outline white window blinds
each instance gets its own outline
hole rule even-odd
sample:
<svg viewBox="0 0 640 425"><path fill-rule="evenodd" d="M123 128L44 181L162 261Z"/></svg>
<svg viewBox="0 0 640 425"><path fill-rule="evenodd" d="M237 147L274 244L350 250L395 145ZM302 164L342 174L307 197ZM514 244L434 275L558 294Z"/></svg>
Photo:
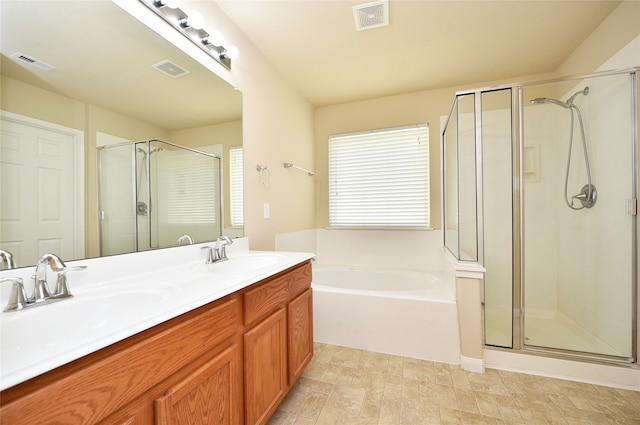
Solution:
<svg viewBox="0 0 640 425"><path fill-rule="evenodd" d="M218 185L217 180L219 159L189 152L183 154L175 153L167 159L168 164L166 174L167 222L174 224L196 223L205 224L218 222Z"/></svg>
<svg viewBox="0 0 640 425"><path fill-rule="evenodd" d="M329 136L329 211L331 227L391 228L410 227L425 228L429 226L429 144L428 125L423 124L357 133L335 135Z"/></svg>
<svg viewBox="0 0 640 425"><path fill-rule="evenodd" d="M232 227L239 227L244 226L243 183L243 146L231 147L229 152L230 182L230 219Z"/></svg>

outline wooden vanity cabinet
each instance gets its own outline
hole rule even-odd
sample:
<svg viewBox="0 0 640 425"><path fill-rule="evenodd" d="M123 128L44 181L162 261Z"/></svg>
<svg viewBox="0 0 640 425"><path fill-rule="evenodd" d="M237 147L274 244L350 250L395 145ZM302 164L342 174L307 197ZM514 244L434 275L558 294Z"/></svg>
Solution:
<svg viewBox="0 0 640 425"><path fill-rule="evenodd" d="M244 319L245 323L244 344L245 416L245 424L250 425L266 424L310 360L313 354L311 295L311 264L307 262L283 274L277 275L265 283L251 288L244 293Z"/></svg>
<svg viewBox="0 0 640 425"><path fill-rule="evenodd" d="M293 386L313 356L313 314L312 291L310 287L289 303L287 307L288 328L288 348L289 386Z"/></svg>
<svg viewBox="0 0 640 425"><path fill-rule="evenodd" d="M245 387L245 424L265 424L275 411L287 392L286 316L284 309L279 309L250 330L244 334L244 365Z"/></svg>
<svg viewBox="0 0 640 425"><path fill-rule="evenodd" d="M0 422L15 425L63 424L112 425L240 425L244 423L266 423L312 356L311 318L302 312L310 312L311 283L311 264L306 262L230 295L8 389L0 392Z"/></svg>

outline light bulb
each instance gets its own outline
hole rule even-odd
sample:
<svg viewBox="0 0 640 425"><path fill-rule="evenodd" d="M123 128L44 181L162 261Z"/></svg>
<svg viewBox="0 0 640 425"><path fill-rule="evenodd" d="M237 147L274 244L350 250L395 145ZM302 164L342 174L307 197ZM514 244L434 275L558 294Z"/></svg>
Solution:
<svg viewBox="0 0 640 425"><path fill-rule="evenodd" d="M186 19L186 24L191 27L198 30L203 28L204 24L204 19L203 15L199 12L195 10L193 10L188 13L187 21Z"/></svg>
<svg viewBox="0 0 640 425"><path fill-rule="evenodd" d="M235 60L239 58L240 52L239 54L239 49L234 45L230 45L226 50L226 57L227 57L232 60Z"/></svg>
<svg viewBox="0 0 640 425"><path fill-rule="evenodd" d="M180 7L180 0L163 0L163 2L165 6L170 8L175 9Z"/></svg>
<svg viewBox="0 0 640 425"><path fill-rule="evenodd" d="M208 41L215 46L222 46L224 42L224 38L221 32L216 30L214 30L209 34Z"/></svg>

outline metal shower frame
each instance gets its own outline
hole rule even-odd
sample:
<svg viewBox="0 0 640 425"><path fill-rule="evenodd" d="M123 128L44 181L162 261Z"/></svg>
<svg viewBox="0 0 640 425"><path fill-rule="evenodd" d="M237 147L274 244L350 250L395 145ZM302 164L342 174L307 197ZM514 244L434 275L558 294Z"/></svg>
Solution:
<svg viewBox="0 0 640 425"><path fill-rule="evenodd" d="M476 226L477 262L483 264L484 259L483 162L482 147L482 93L503 90L510 90L511 98L512 172L514 177L512 181L512 235L513 239L512 252L513 275L512 280L513 299L512 348L489 346L493 349L508 351L516 350L530 354L598 363L639 366L640 342L640 306L639 275L640 253L637 245L640 240L637 211L638 189L640 185L638 169L640 162L638 146L638 126L640 122L640 112L637 105L640 94L637 79L640 67L546 80L516 83L458 91L455 95L455 100L449 113L450 117L459 96L474 95L476 190ZM524 230L524 218L522 212L524 208L524 171L521 166L524 160L524 153L520 147L524 138L523 120L524 102L522 94L522 88L538 85L593 78L626 75L631 77L632 102L631 107L633 125L632 132L632 201L629 207L634 217L632 224L632 349L632 357L623 362L619 357L596 354L580 353L553 348L537 349L525 345L524 336L524 295L523 291L524 275L523 259L524 253L524 241L522 237ZM443 217L445 217L443 201Z"/></svg>

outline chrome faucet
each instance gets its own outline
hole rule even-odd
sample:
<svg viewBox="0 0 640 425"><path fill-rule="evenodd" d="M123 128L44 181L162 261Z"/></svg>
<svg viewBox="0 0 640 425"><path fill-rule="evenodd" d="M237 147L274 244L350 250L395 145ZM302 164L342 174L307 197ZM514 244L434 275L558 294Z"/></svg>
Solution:
<svg viewBox="0 0 640 425"><path fill-rule="evenodd" d="M34 277L34 288L33 295L27 298L24 287L23 282L21 278L11 277L0 279L0 283L8 281L13 283L11 294L7 305L4 311L15 311L72 297L66 276L67 272L84 270L88 266L83 266L67 267L59 257L53 254L44 254L37 262ZM51 268L51 270L57 274L57 280L55 290L51 294L47 280L47 268Z"/></svg>
<svg viewBox="0 0 640 425"><path fill-rule="evenodd" d="M51 298L47 280L47 265L55 272L59 272L65 269L66 266L62 260L57 256L53 254L44 254L38 261L36 265L35 275L34 290L33 295L29 298L29 302L36 303L44 301Z"/></svg>
<svg viewBox="0 0 640 425"><path fill-rule="evenodd" d="M226 245L230 245L234 242L228 237L229 236L223 235L216 240L215 251L217 255L219 261L225 261L228 259L226 255Z"/></svg>
<svg viewBox="0 0 640 425"><path fill-rule="evenodd" d="M11 282L13 283L8 303L4 310L5 312L11 311L15 311L20 310L27 307L28 303L25 291L23 284L23 279L18 277L10 277L6 278L1 278L0 283L7 282Z"/></svg>
<svg viewBox="0 0 640 425"><path fill-rule="evenodd" d="M194 242L191 236L187 234L182 234L177 240L178 243L182 243L186 241L189 245L193 244Z"/></svg>
<svg viewBox="0 0 640 425"><path fill-rule="evenodd" d="M16 263L14 258L12 254L8 251L1 249L0 250L0 270L4 270L15 269L16 267Z"/></svg>
<svg viewBox="0 0 640 425"><path fill-rule="evenodd" d="M231 244L234 242L227 236L224 235L219 237L216 241L215 247L207 246L200 247L203 250L208 250L208 254L205 263L210 264L214 263L228 260L226 253L226 246Z"/></svg>

